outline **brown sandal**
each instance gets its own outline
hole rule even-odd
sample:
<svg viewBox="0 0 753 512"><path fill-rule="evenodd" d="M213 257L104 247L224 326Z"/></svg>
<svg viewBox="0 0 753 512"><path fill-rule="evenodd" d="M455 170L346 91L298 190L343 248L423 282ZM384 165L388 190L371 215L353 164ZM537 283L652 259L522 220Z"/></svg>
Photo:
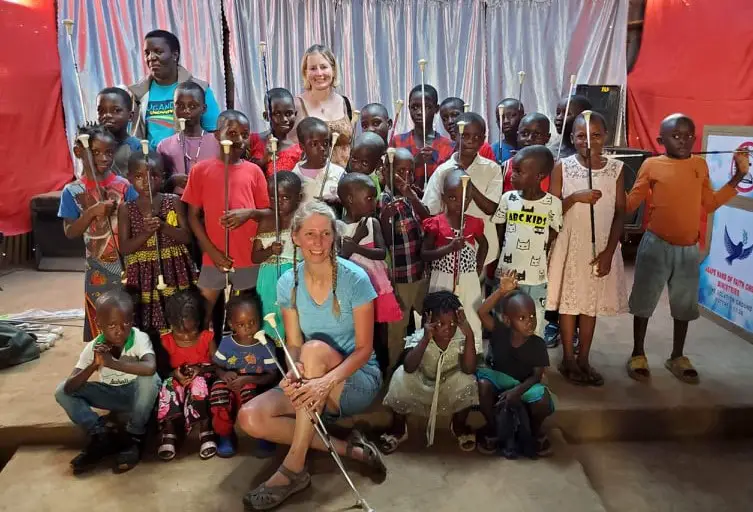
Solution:
<svg viewBox="0 0 753 512"><path fill-rule="evenodd" d="M352 452L354 448L361 448L366 459L354 459L360 460L376 473L375 475L377 480L382 481L386 478L387 470L382 454L374 443L365 438L362 433L354 429L348 438L346 450L346 456L353 459L354 458Z"/></svg>
<svg viewBox="0 0 753 512"><path fill-rule="evenodd" d="M305 467L301 472L296 473L281 465L277 471L290 480L288 484L279 486L268 486L265 482L253 490L248 492L243 498L243 504L247 510L258 511L270 510L279 506L291 496L303 490L309 486L311 482L311 477Z"/></svg>

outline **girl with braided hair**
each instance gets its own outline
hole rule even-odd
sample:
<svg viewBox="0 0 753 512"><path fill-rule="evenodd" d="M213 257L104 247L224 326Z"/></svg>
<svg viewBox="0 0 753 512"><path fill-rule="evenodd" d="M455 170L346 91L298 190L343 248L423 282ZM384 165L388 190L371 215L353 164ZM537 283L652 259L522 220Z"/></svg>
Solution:
<svg viewBox="0 0 753 512"><path fill-rule="evenodd" d="M280 444L290 444L291 448L277 472L265 482L245 496L244 502L249 508L266 510L280 504L293 494L302 490L310 484L310 476L306 468L306 456L309 448L326 452L326 448L319 437L315 437L309 413L314 410L321 412L326 422L363 412L372 402L380 390L382 378L373 350L374 302L376 293L365 271L350 261L337 257L334 245L336 234L336 218L332 208L320 201L315 200L302 203L291 221L291 237L294 244L293 267L283 274L277 285L277 297L285 328L287 345L304 379L298 382L290 371L281 382L281 389L273 389L250 400L239 413L237 424L252 437ZM384 477L387 470L376 447L355 429L347 440L332 438L333 446L339 454L364 463Z"/></svg>
<svg viewBox="0 0 753 512"><path fill-rule="evenodd" d="M384 404L393 411L393 423L389 430L380 437L380 449L385 453L392 453L409 437L405 417L410 414L428 418L427 433L427 446L433 445L437 415L452 416L451 429L463 451L473 451L476 445L475 437L466 421L471 408L479 403L475 374L476 368L476 351L473 331L467 320L459 298L450 291L442 290L427 294L423 306L423 328L406 338L405 349L409 350L402 365L393 374Z"/></svg>

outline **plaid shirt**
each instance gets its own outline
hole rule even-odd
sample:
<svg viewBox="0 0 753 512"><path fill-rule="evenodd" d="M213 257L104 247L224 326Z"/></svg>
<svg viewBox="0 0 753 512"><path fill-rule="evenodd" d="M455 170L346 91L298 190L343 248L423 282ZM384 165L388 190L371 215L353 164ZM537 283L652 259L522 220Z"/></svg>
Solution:
<svg viewBox="0 0 753 512"><path fill-rule="evenodd" d="M424 264L420 257L420 250L422 242L422 232L421 223L408 200L403 197L398 197L396 205L397 212L395 225L394 248L392 260L395 270L395 282L400 283L411 283L421 280L424 276ZM380 210L394 200L389 191L384 191L379 197L379 206Z"/></svg>
<svg viewBox="0 0 753 512"><path fill-rule="evenodd" d="M433 152L431 162L427 163L426 168L428 175L427 179L433 173L437 166L448 160L454 151L454 142L449 138L440 135L436 133L431 145ZM420 149L416 144L413 135L413 130L405 133L396 135L392 138L391 146L398 148L405 148L409 150L414 157L419 154ZM424 164L416 164L414 174L414 182L422 191L424 184Z"/></svg>

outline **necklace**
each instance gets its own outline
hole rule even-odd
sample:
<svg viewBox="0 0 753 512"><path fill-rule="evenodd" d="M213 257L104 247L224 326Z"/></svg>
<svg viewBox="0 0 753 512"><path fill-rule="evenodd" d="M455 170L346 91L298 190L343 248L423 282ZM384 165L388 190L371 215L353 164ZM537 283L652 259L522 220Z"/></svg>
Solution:
<svg viewBox="0 0 753 512"><path fill-rule="evenodd" d="M188 151L187 146L184 154L185 158L187 158L189 162L194 162L198 160L203 143L203 137L205 134L205 132L202 128L199 138L199 144L196 153L193 158L188 154Z"/></svg>

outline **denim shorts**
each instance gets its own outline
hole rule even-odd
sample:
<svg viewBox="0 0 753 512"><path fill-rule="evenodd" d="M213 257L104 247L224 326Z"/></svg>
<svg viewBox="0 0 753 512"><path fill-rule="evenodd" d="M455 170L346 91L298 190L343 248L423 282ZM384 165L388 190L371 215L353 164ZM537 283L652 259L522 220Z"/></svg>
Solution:
<svg viewBox="0 0 753 512"><path fill-rule="evenodd" d="M381 371L377 365L367 363L353 374L345 381L343 390L340 397L339 411L332 411L327 409L321 414L322 418L324 422L332 423L344 418L350 417L365 411L373 403L381 389L382 381L382 375ZM278 385L275 389L281 392L283 391Z"/></svg>
<svg viewBox="0 0 753 512"><path fill-rule="evenodd" d="M647 318L651 317L660 299L664 286L668 284L668 291L671 315L675 320L690 321L699 318L698 295L700 272L700 253L697 245L687 246L678 246L670 244L648 230L643 236L637 252L633 285L629 301L631 315Z"/></svg>
<svg viewBox="0 0 753 512"><path fill-rule="evenodd" d="M343 390L340 397L340 405L338 413L328 410L324 410L323 419L328 422L332 422L364 412L375 400L381 388L382 382L382 375L381 371L377 365L368 363L359 369L345 381Z"/></svg>

